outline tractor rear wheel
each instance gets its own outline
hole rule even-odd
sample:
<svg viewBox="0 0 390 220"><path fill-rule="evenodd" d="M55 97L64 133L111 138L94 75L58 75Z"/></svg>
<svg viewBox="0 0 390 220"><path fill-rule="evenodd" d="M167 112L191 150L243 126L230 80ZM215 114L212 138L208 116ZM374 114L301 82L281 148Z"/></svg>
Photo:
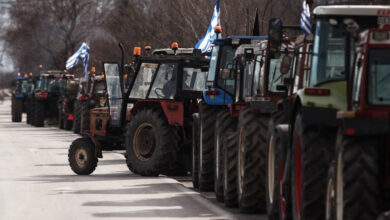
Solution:
<svg viewBox="0 0 390 220"><path fill-rule="evenodd" d="M237 192L237 141L238 137L237 136L237 132L231 132L226 133L223 138L224 143L223 166L224 171L223 179L224 201L226 207L235 207L238 205Z"/></svg>
<svg viewBox="0 0 390 220"><path fill-rule="evenodd" d="M85 132L89 131L90 122L89 113L90 108L88 102L89 101L82 101L81 104L81 122L80 131L81 133L85 133Z"/></svg>
<svg viewBox="0 0 390 220"><path fill-rule="evenodd" d="M36 100L34 103L34 121L33 125L37 127L42 127L44 126L45 114L45 102Z"/></svg>
<svg viewBox="0 0 390 220"><path fill-rule="evenodd" d="M64 129L67 130L71 130L73 125L73 120L70 120L66 117L64 117Z"/></svg>
<svg viewBox="0 0 390 220"><path fill-rule="evenodd" d="M64 119L62 111L62 110L61 106L58 110L59 114L58 112L58 125L59 129L64 129Z"/></svg>
<svg viewBox="0 0 390 220"><path fill-rule="evenodd" d="M224 168L223 170L224 149L223 151L224 145L223 138L227 132L234 131L236 128L236 122L235 118L232 118L229 110L223 110L218 113L217 116L215 128L215 134L214 138L215 142L214 144L215 148L214 159L214 190L216 195L216 199L220 202L223 202L224 198L223 182Z"/></svg>
<svg viewBox="0 0 390 220"><path fill-rule="evenodd" d="M215 110L204 102L200 102L200 108L199 113L200 119L200 129L199 162L199 179L198 177L199 185L199 189L206 191L214 189L214 146L215 124Z"/></svg>
<svg viewBox="0 0 390 220"><path fill-rule="evenodd" d="M127 166L132 171L143 176L157 176L161 173L166 173L176 166L177 158L177 153L179 146L180 138L175 127L169 125L164 113L159 109L147 109L139 112L134 116L128 125L126 134Z"/></svg>
<svg viewBox="0 0 390 220"><path fill-rule="evenodd" d="M333 128L321 126L308 126L303 122L301 114L298 114L295 120L292 143L292 178L291 182L292 188L292 211L293 219L309 220L317 220L324 219L325 215L325 212L320 212L317 210L324 210L325 206L328 170L330 162L333 157L336 133Z"/></svg>
<svg viewBox="0 0 390 220"><path fill-rule="evenodd" d="M72 142L72 143L69 149L68 154L68 160L71 168L76 174L81 175L88 175L92 173L96 168L97 167L98 159L96 156L95 152L95 148L93 144L89 138L79 138Z"/></svg>
<svg viewBox="0 0 390 220"><path fill-rule="evenodd" d="M79 101L77 99L74 104L74 114L73 127L72 129L74 133L80 133L80 129L81 113L81 106Z"/></svg>
<svg viewBox="0 0 390 220"><path fill-rule="evenodd" d="M352 137L354 136L342 136L339 132L337 147L335 177L335 204L341 204L335 206L335 220L349 219L353 220L362 219L376 219L380 213L381 208L385 203L382 198L384 194L381 190L382 186L380 181L382 172L381 171L380 160L382 138L374 136Z"/></svg>
<svg viewBox="0 0 390 220"><path fill-rule="evenodd" d="M193 114L192 134L192 169L191 171L192 175L192 179L193 187L195 188L199 188L198 180L199 176L198 172L199 168L199 115L200 114L197 113Z"/></svg>
<svg viewBox="0 0 390 220"><path fill-rule="evenodd" d="M265 183L266 189L266 193L267 215L270 220L286 219L290 219L290 207L289 199L284 197L289 197L289 193L284 191L282 195L281 182L287 180L283 180L285 171L285 165L287 157L287 153L289 137L288 132L288 125L283 123L286 123L286 118L283 112L277 112L272 115L268 127L267 158L266 167L266 179Z"/></svg>
<svg viewBox="0 0 390 220"><path fill-rule="evenodd" d="M24 100L13 97L12 100L12 122L21 122L22 118L23 106L23 101Z"/></svg>
<svg viewBox="0 0 390 220"><path fill-rule="evenodd" d="M238 181L238 200L240 212L245 213L266 213L265 190L265 176L267 144L267 131L270 115L257 114L253 113L250 108L246 106L241 109L239 118L238 141L238 175L237 173Z"/></svg>

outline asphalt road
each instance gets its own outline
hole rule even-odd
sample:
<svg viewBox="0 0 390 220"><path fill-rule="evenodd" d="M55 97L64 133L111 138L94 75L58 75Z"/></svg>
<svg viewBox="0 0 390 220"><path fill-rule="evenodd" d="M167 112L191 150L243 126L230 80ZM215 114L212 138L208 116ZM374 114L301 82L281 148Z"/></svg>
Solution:
<svg viewBox="0 0 390 220"><path fill-rule="evenodd" d="M104 152L104 158L99 161L96 171L91 176L79 176L74 174L68 165L67 154L70 143L79 136L68 131L60 130L54 126L47 126L43 128L36 128L26 124L24 114L22 123L12 123L10 113L10 101L0 104L0 219L8 220L29 219L62 219L66 220L85 219L193 219L267 219L263 216L238 214L237 209L226 209L216 201L212 193L200 193L192 189L189 177L183 177L173 178L162 176L151 178L138 176L130 172L125 164L123 155L119 152Z"/></svg>

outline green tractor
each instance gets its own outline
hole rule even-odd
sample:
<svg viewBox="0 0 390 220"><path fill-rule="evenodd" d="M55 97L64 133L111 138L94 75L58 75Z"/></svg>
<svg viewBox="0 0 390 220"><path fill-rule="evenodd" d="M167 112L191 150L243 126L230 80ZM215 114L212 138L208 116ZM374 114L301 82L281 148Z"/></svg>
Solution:
<svg viewBox="0 0 390 220"><path fill-rule="evenodd" d="M271 138L280 140L275 148L279 166L272 166L272 162L268 167L269 172L276 176L275 185L269 184L272 189L280 189L274 191L279 204L275 204L278 214L272 215L273 219L286 219L290 217L294 219L313 220L325 218L325 199L327 184L328 169L334 156L338 122L336 116L337 111L347 109L347 95L350 91L346 89L349 82L351 61L353 57L353 38L355 33L363 29L378 26L378 17L389 15L390 6L349 6L320 6L314 9L315 27L313 49L313 55L309 57L311 61L310 74L303 77L302 88L297 88L293 104L288 107L287 112L289 119L287 124L278 124L275 134Z"/></svg>

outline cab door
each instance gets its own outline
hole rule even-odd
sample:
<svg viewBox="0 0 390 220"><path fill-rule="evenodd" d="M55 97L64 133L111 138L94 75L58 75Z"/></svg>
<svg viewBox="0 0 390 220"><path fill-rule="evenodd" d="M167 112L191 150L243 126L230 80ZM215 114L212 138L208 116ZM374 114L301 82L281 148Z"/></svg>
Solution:
<svg viewBox="0 0 390 220"><path fill-rule="evenodd" d="M117 127L121 126L121 115L123 98L122 94L123 88L122 90L121 78L119 70L119 64L117 63L104 63L104 73L107 91L107 95L108 105L111 122L111 126Z"/></svg>

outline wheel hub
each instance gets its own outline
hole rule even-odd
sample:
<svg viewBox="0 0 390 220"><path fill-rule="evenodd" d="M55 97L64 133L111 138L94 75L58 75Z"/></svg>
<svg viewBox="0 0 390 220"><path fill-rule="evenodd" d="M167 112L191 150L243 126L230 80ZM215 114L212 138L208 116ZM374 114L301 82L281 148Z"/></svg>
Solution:
<svg viewBox="0 0 390 220"><path fill-rule="evenodd" d="M138 159L145 161L149 160L153 154L156 148L156 143L157 135L152 125L148 123L142 123L137 129L134 136L134 141L133 145L134 151Z"/></svg>
<svg viewBox="0 0 390 220"><path fill-rule="evenodd" d="M76 162L79 167L84 167L88 159L88 156L86 150L83 148L82 147L78 148L75 152L75 158Z"/></svg>

